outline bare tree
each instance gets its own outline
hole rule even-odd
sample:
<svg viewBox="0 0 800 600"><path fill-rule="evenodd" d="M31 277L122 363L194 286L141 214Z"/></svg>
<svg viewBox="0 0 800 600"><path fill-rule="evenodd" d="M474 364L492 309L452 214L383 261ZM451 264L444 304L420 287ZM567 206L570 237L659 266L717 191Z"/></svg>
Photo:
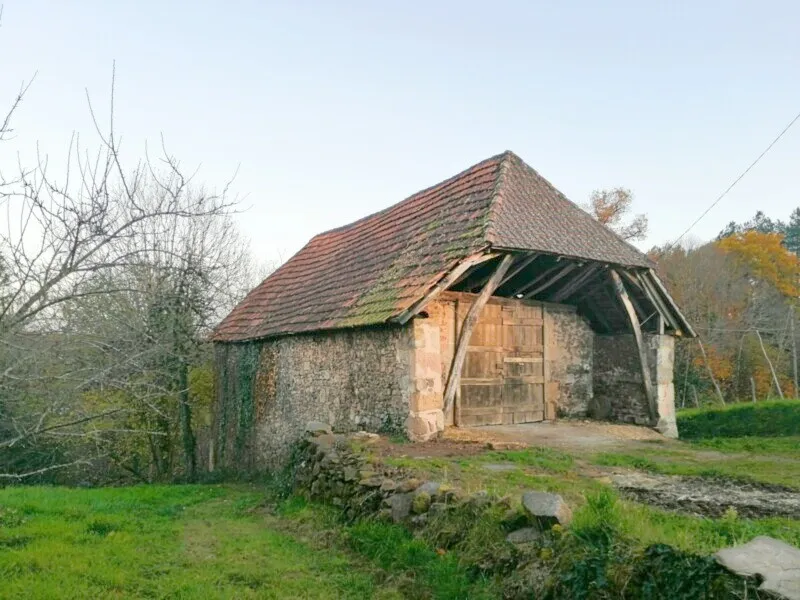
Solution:
<svg viewBox="0 0 800 600"><path fill-rule="evenodd" d="M114 130L114 87L112 79L109 125L102 129L90 101L89 105L98 138L97 150L90 154L83 150L76 135L70 144L65 168L59 179L52 175L48 157L40 155L32 166L19 165L13 173L0 173L0 209L5 217L0 236L0 479L20 479L88 461L85 454L62 456L70 444L42 445L41 440L80 438L82 450L94 444L94 457L108 457L101 433L145 434L150 441L166 434L154 421L170 419L163 398L179 397L184 434L187 473L194 470L187 376L189 362L198 351L203 333L229 307L250 277L241 273L249 268L246 245L237 242L231 214L235 205L227 186L213 192L194 184L194 176L185 175L178 161L162 147L159 159L148 156L129 167L122 161L120 140ZM0 125L0 143L8 140L13 115L30 84L24 84ZM21 448L36 446L39 457L34 469L17 460ZM98 328L126 315L131 326L123 335ZM149 414L148 422L125 425L136 412ZM101 402L85 401L95 391L104 396ZM159 360L164 370L155 377L152 365Z"/></svg>
<svg viewBox="0 0 800 600"><path fill-rule="evenodd" d="M645 214L633 215L627 223L625 222L630 213L633 199L633 193L625 188L619 187L608 190L595 190L590 197L588 204L584 207L594 218L614 231L623 239L630 241L642 240L646 237L648 229L648 220Z"/></svg>

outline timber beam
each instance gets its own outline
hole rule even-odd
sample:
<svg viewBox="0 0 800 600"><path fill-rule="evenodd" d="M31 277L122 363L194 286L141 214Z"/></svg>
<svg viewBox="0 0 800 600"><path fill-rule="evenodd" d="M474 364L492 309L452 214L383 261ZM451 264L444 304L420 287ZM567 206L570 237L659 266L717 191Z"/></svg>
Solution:
<svg viewBox="0 0 800 600"><path fill-rule="evenodd" d="M435 285L420 299L413 304L399 315L392 320L398 323L404 324L423 309L428 303L440 293L453 285L459 280L472 268L487 261L500 256L495 253L489 253L483 254L479 253L466 258L454 267Z"/></svg>
<svg viewBox="0 0 800 600"><path fill-rule="evenodd" d="M627 313L634 335L637 348L639 354L644 390L647 401L649 414L652 426L656 426L658 419L658 414L655 393L652 382L647 353L639 320L622 281L619 274L614 269L610 269L610 274L613 281L617 296L623 305Z"/></svg>
<svg viewBox="0 0 800 600"><path fill-rule="evenodd" d="M511 266L514 260L513 255L507 254L498 265L476 299L472 303L461 327L453 357L443 399L443 410L446 423L448 422L454 399L458 388L470 338L483 308Z"/></svg>

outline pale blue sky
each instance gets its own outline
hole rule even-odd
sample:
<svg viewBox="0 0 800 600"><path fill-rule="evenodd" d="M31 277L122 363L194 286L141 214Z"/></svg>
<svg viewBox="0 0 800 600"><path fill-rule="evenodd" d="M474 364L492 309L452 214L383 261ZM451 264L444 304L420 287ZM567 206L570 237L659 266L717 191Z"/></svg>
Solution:
<svg viewBox="0 0 800 600"><path fill-rule="evenodd" d="M83 89L87 87L104 113L113 59L117 65L117 124L132 160L163 133L168 147L189 168L201 164L203 181L222 184L241 165L235 187L250 208L239 220L261 260L289 257L313 234L377 211L504 149L512 149L576 202L584 202L593 189L621 185L634 190L637 210L649 214L652 234L642 247L674 239L742 171L800 109L800 3L795 1L739 2L471 2L234 2L2 0L5 6L0 38L0 101L11 98L20 81L38 70L38 77L16 120L17 147L27 153L35 141L54 158L62 157L72 130L90 140L92 132ZM758 209L782 218L800 203L800 123L692 233L710 239L731 219L744 220Z"/></svg>

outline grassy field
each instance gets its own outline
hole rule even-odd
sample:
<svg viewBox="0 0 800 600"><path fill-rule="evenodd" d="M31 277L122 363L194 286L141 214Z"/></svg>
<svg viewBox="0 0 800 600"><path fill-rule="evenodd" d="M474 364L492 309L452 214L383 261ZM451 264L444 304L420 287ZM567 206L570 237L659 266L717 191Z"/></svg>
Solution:
<svg viewBox="0 0 800 600"><path fill-rule="evenodd" d="M475 568L490 557L495 569L509 551L499 514L433 527L420 539L399 526L375 522L343 523L336 509L309 504L298 498L279 501L267 486L197 485L90 489L15 487L0 489L0 599L145 598L387 598L499 598L508 589L506 574ZM755 428L772 435L740 437L742 420L786 418L787 408L765 403L762 409L728 408L710 417L692 410L693 436L689 442L632 442L621 451L601 452L532 448L427 458L394 457L383 460L468 492L482 490L516 499L524 488L561 493L576 512L569 537L558 543L558 552L543 562L550 569L563 569L562 593L553 598L570 598L593 584L595 569L620 578L607 589L624 590L629 579L657 572L689 581L682 570L673 575L643 558L658 543L698 556L766 534L800 546L800 521L782 518L744 519L729 511L723 518L700 518L666 511L618 497L604 473L617 468L665 474L734 479L800 487L800 436L791 425L756 423ZM691 565L707 568L699 557ZM678 557L676 564L687 565L687 559ZM789 422L796 406L789 404ZM644 574L631 570L639 563Z"/></svg>
<svg viewBox="0 0 800 600"><path fill-rule="evenodd" d="M156 486L89 490L54 488L9 488L0 490L0 598L29 599L143 598L309 598L320 599L397 598L401 597L376 567L345 552L329 547L318 547L276 527L271 527L259 508L265 493L253 488L212 486Z"/></svg>

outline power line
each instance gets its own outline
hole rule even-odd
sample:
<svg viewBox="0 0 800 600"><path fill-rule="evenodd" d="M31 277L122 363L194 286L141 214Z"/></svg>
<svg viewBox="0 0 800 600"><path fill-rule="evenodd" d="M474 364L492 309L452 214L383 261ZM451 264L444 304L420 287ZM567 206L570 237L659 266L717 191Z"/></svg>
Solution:
<svg viewBox="0 0 800 600"><path fill-rule="evenodd" d="M769 145L761 153L730 185L680 236L673 242L667 246L667 250L671 249L705 217L756 165L772 148L797 121L800 120L800 111Z"/></svg>

